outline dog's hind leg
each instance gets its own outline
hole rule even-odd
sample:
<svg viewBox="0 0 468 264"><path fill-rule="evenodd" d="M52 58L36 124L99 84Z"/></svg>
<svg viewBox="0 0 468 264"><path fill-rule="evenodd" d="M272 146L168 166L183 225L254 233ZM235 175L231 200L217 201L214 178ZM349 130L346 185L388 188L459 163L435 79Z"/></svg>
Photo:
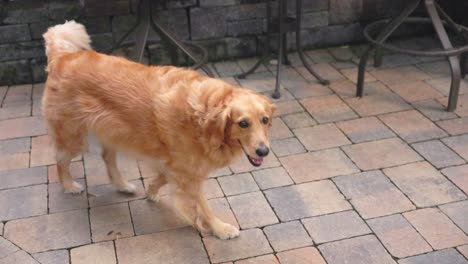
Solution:
<svg viewBox="0 0 468 264"><path fill-rule="evenodd" d="M72 159L75 155L66 150L62 149L57 149L56 151L57 165L57 169L60 181L66 193L81 193L84 189L82 185L72 179L69 170L70 164Z"/></svg>
<svg viewBox="0 0 468 264"><path fill-rule="evenodd" d="M135 193L136 187L124 179L121 174L117 167L116 158L116 152L112 149L103 145L102 157L105 163L108 175L110 177L112 184L116 187L118 191L122 192L131 193Z"/></svg>
<svg viewBox="0 0 468 264"><path fill-rule="evenodd" d="M79 193L83 191L82 185L72 179L69 169L71 160L82 152L85 146L84 133L75 127L66 125L54 125L49 122L49 132L55 146L56 154L58 176L63 187L66 193Z"/></svg>
<svg viewBox="0 0 468 264"><path fill-rule="evenodd" d="M160 197L158 194L159 191L161 187L168 183L167 182L166 176L163 174L161 174L152 180L147 190L147 194L148 198L149 199L156 202L159 202Z"/></svg>

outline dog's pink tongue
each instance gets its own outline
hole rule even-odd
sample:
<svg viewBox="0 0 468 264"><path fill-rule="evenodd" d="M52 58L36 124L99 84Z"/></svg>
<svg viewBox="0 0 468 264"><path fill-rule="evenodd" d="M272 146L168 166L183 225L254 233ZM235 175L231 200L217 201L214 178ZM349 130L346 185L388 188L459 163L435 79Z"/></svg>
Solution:
<svg viewBox="0 0 468 264"><path fill-rule="evenodd" d="M260 158L256 159L258 158L253 158L254 162L257 164L262 164L263 160L263 158Z"/></svg>

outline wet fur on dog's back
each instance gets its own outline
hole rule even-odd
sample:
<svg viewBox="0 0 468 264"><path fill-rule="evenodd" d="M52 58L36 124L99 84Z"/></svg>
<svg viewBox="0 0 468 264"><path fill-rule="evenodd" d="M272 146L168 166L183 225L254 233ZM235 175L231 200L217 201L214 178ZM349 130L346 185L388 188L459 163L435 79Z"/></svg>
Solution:
<svg viewBox="0 0 468 264"><path fill-rule="evenodd" d="M43 111L57 150L57 162L60 179L66 191L80 192L82 187L72 180L68 172L70 160L85 150L87 133L95 134L103 146L103 155L110 178L120 191L134 192L134 187L122 178L115 164L115 151L131 152L152 162L159 176L148 188L148 196L156 201L159 188L168 182L176 185L175 205L182 216L196 227L203 230L209 229L220 238L230 238L238 235L237 229L217 219L206 204L201 191L201 184L208 174L214 170L228 165L244 151L250 157L260 158L255 153L258 145L268 146L268 132L274 107L265 97L251 91L235 87L223 81L203 76L196 71L173 67L146 66L113 56L104 55L89 49L89 38L83 26L73 21L52 28L44 35L48 57L48 77L43 99ZM248 120L250 127L244 128L237 126L240 120Z"/></svg>

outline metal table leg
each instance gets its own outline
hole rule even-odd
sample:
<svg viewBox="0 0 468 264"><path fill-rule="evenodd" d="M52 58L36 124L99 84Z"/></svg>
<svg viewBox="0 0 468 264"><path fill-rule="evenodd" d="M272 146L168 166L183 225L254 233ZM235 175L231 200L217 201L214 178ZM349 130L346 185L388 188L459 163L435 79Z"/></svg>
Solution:
<svg viewBox="0 0 468 264"><path fill-rule="evenodd" d="M278 60L275 90L271 97L276 99L281 97L280 91L281 75L283 64L290 64L287 54L287 31L286 27L287 19L287 0L278 0L278 23L279 27L278 40ZM301 29L302 7L302 0L297 0L296 5L296 18L294 22L295 23L296 41L296 49L301 60L305 67L314 77L318 79L320 83L325 85L329 84L329 81L322 78L313 70L306 60L301 44L301 35L300 33ZM246 72L237 76L238 78L243 79L248 75L254 72L261 64L269 61L270 51L269 43L271 30L270 31L271 23L271 0L266 0L267 8L267 21L268 25L267 38L265 46L266 51L253 67Z"/></svg>
<svg viewBox="0 0 468 264"><path fill-rule="evenodd" d="M450 92L448 106L448 111L452 111L456 108L458 99L458 95L461 78L461 74L460 63L456 56L450 56L449 59L452 75L451 87ZM433 25L441 42L444 49L449 49L453 48L446 31L437 11L435 4L433 0L425 0L424 2L431 20L432 18Z"/></svg>

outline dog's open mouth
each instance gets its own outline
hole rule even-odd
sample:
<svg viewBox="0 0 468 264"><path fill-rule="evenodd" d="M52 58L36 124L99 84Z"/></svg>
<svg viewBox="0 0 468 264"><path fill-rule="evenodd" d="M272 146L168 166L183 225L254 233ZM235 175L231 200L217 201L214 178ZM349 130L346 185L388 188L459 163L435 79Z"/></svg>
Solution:
<svg viewBox="0 0 468 264"><path fill-rule="evenodd" d="M254 166L257 167L261 166L263 162L263 158L262 157L258 158L254 158L249 155L248 155L243 146L240 140L238 140L239 143L242 149L250 163Z"/></svg>
<svg viewBox="0 0 468 264"><path fill-rule="evenodd" d="M250 156L247 153L246 155L251 164L256 167L261 166L263 162L263 158L254 158Z"/></svg>

